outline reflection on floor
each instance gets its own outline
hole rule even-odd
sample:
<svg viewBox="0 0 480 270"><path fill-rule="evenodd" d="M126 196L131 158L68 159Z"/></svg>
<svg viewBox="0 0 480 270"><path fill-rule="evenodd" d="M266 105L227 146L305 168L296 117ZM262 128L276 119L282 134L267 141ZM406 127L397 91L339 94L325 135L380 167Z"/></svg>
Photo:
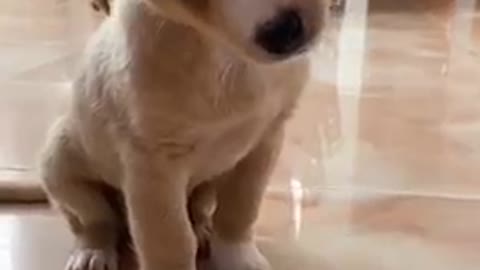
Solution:
<svg viewBox="0 0 480 270"><path fill-rule="evenodd" d="M258 226L261 245L277 270L310 269L341 270L402 269L471 270L480 268L480 178L480 75L480 4L474 0L347 0L344 12L332 19L323 44L312 56L315 61L312 81L290 126L288 140L264 206L264 210ZM62 110L69 95L69 82L84 41L99 19L90 13L85 1L67 0L47 0L39 2L22 0L5 0L0 3L0 167L0 180L32 181L35 156L44 138L47 127ZM0 270L44 270L61 269L72 242L62 221L47 209L15 209L0 210Z"/></svg>

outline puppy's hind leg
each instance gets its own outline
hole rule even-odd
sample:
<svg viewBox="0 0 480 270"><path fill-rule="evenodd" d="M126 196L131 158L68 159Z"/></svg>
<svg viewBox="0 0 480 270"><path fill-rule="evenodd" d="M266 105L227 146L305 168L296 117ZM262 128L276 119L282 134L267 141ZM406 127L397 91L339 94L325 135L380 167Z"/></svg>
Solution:
<svg viewBox="0 0 480 270"><path fill-rule="evenodd" d="M210 255L210 239L212 227L211 220L216 204L216 197L215 182L206 182L195 188L189 198L188 207L189 214L193 229L197 238L198 245L197 256L197 261L207 259Z"/></svg>
<svg viewBox="0 0 480 270"><path fill-rule="evenodd" d="M77 245L66 266L66 270L117 270L117 253L116 248L119 223L116 213L107 200L99 186L88 178L85 162L65 128L62 122L56 126L55 132L51 138L43 157L42 176L45 188L52 202L60 208L66 217L77 240Z"/></svg>

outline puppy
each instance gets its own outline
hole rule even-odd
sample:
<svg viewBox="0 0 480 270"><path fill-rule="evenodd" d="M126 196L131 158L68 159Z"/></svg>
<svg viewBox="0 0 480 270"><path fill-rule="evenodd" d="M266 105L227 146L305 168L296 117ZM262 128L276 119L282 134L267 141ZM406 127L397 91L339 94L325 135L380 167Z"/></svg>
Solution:
<svg viewBox="0 0 480 270"><path fill-rule="evenodd" d="M211 218L210 253L209 264L217 270L264 270L270 267L254 244L253 227L268 180L282 144L284 126L308 78L309 63L305 53L315 43L323 28L324 8L320 0L115 0L110 16L106 18L87 46L80 74L74 83L71 109L53 127L43 155L42 176L49 197L65 215L77 240L77 245L69 260L66 270L117 270L117 249L122 229L127 226L142 270L196 270L195 257L198 245L194 220ZM113 190L120 204L106 190Z"/></svg>

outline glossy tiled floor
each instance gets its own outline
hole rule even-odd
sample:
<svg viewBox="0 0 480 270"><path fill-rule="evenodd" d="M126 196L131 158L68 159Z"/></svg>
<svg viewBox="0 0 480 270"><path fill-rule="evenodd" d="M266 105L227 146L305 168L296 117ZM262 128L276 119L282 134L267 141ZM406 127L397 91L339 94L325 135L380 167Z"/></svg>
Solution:
<svg viewBox="0 0 480 270"><path fill-rule="evenodd" d="M324 43L313 55L315 72L310 86L290 126L288 141L268 195L258 227L262 247L277 270L303 269L308 270L425 270L480 270L480 2L473 0L348 0L344 15L332 18ZM84 0L45 0L40 2L23 0L0 0L0 180L35 181L34 161L47 127L62 110L69 93L69 82L79 50L98 18L90 14ZM0 209L0 270L60 270L72 241L62 221L53 213L44 209L16 209Z"/></svg>

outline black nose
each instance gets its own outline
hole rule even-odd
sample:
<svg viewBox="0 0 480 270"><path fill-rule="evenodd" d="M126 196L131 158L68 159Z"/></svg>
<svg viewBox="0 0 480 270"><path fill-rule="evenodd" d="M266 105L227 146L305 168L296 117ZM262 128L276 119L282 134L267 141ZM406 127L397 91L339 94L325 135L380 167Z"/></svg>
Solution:
<svg viewBox="0 0 480 270"><path fill-rule="evenodd" d="M273 19L260 26L257 30L255 38L256 43L269 53L280 56L285 55L293 54L303 46L306 44L306 33L303 21L299 11L292 9L288 9L280 13Z"/></svg>

